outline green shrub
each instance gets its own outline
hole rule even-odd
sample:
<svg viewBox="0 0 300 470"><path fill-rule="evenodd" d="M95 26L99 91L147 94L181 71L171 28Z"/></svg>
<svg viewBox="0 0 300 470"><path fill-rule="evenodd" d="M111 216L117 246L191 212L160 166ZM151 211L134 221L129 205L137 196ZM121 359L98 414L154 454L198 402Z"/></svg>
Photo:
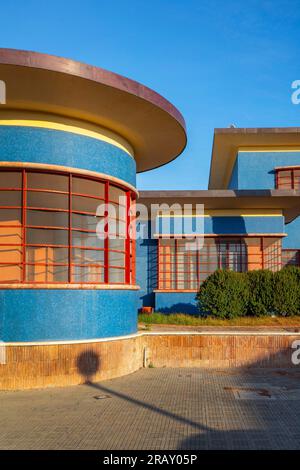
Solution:
<svg viewBox="0 0 300 470"><path fill-rule="evenodd" d="M284 316L300 315L300 275L299 268L287 267L278 272L274 273L274 292L273 297L274 307L274 311L277 315Z"/></svg>
<svg viewBox="0 0 300 470"><path fill-rule="evenodd" d="M254 270L247 273L249 284L249 294L248 315L253 316L264 316L272 314L274 310L274 275L272 271L266 270Z"/></svg>
<svg viewBox="0 0 300 470"><path fill-rule="evenodd" d="M287 265L282 269L290 271L288 272L294 275L299 283L300 283L300 267L290 265Z"/></svg>
<svg viewBox="0 0 300 470"><path fill-rule="evenodd" d="M199 310L202 315L211 315L215 317L228 319L246 315L249 298L249 285L246 273L238 273L226 270L218 270L208 277L201 286L197 295L197 301Z"/></svg>

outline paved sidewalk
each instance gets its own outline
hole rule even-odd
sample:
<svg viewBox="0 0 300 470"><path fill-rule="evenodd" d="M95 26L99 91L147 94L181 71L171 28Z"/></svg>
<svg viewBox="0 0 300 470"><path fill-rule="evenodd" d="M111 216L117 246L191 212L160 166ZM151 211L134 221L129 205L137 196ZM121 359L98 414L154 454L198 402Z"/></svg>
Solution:
<svg viewBox="0 0 300 470"><path fill-rule="evenodd" d="M131 375L97 384L51 389L20 392L0 392L0 449L7 449L287 449L300 449L300 368L291 371L251 370L243 372L235 370L167 369L143 369Z"/></svg>

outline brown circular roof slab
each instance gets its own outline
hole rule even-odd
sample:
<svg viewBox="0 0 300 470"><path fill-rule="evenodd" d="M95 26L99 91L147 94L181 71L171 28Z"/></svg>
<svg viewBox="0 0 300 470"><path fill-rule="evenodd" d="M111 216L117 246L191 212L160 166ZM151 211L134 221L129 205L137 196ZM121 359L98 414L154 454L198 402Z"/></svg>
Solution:
<svg viewBox="0 0 300 470"><path fill-rule="evenodd" d="M149 170L165 164L176 158L184 150L186 143L185 123L181 114L172 104L157 93L139 83L103 69L64 58L33 52L10 49L0 49L0 80L5 81L7 88L7 103L0 107L4 109L46 112L70 118L77 119L112 130L128 141L134 150L138 172Z"/></svg>

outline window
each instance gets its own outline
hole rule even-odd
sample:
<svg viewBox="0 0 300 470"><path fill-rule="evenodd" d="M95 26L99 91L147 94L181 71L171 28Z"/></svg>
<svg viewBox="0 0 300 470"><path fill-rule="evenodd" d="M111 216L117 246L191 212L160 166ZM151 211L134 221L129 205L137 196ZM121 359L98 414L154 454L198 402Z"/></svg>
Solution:
<svg viewBox="0 0 300 470"><path fill-rule="evenodd" d="M218 247L219 269L228 269L237 272L243 272L247 271L247 252L245 242L242 240L220 240L218 243Z"/></svg>
<svg viewBox="0 0 300 470"><path fill-rule="evenodd" d="M55 173L25 169L21 170L0 170L0 282L49 283L108 283L135 284L134 241L127 232L132 216L127 212L134 200L133 192L104 180L61 172ZM116 233L118 238L99 238L96 232L98 223L102 221L103 233L108 232L104 211L97 212L99 205L105 207L112 200L113 211L108 213L108 217L114 221L113 228L108 234Z"/></svg>
<svg viewBox="0 0 300 470"><path fill-rule="evenodd" d="M299 190L300 188L300 168L298 167L291 167L284 169L285 168L275 170L275 179L276 177L275 185L276 189L292 189Z"/></svg>
<svg viewBox="0 0 300 470"><path fill-rule="evenodd" d="M289 266L300 266L300 250L296 249L282 249L282 267Z"/></svg>
<svg viewBox="0 0 300 470"><path fill-rule="evenodd" d="M189 241L182 239L159 239L158 254L158 289L163 290L197 290L199 286L208 276L218 269L229 269L238 272L244 272L248 270L265 268L275 271L280 268L281 258L281 240L277 238L267 237L226 238L212 237L206 237L203 239L195 240L193 244ZM198 242L198 246L194 244Z"/></svg>

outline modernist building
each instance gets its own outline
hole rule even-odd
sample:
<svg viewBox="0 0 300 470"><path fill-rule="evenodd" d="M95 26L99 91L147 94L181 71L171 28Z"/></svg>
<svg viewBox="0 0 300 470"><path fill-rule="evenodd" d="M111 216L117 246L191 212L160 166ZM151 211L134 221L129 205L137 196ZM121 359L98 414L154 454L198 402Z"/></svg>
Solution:
<svg viewBox="0 0 300 470"><path fill-rule="evenodd" d="M208 191L141 191L138 196L136 188L136 173L164 165L180 154L186 146L185 122L179 111L160 95L138 83L110 72L66 59L31 52L0 49L0 77L2 94L0 108L0 340L11 346L8 365L0 366L0 380L3 373L10 388L19 373L31 378L25 386L53 383L47 377L57 374L57 367L61 368L60 376L72 373L78 346L111 338L127 338L137 332L137 309L144 306L167 312L195 312L195 292L205 278L219 267L241 271L263 268L277 270L287 264L299 265L300 229L300 128L282 129L215 129ZM148 219L137 220L137 230L154 222L155 232L147 238L135 240L128 228L134 225L134 211L128 211L138 201L148 207L152 204L203 204L202 229L193 237L204 240L203 246L193 251L185 249L189 241L169 214L170 223L167 231L159 220L165 215L159 210ZM97 226L107 216L115 219L118 233L101 238ZM120 348L117 357L105 353L106 361L115 361L114 375L123 356L128 366L136 350L134 345L129 358ZM43 352L34 353L28 358L28 345L37 345ZM44 378L45 382L36 382L36 366ZM106 210L109 204L115 207L115 216ZM67 343L69 348L61 357L60 352ZM107 235L107 224L103 224L103 233ZM192 220L197 216L192 211L189 216ZM105 210L99 213L99 205Z"/></svg>
<svg viewBox="0 0 300 470"><path fill-rule="evenodd" d="M141 289L139 293L139 305L150 305L160 312L197 312L195 299L195 295L203 280L217 269L230 269L239 272L256 269L269 269L275 271L287 265L300 265L300 197L300 128L285 128L249 129L228 128L215 129L208 190L192 191L141 191L139 201L147 205L167 203L171 205L177 203L204 204L203 226L197 235L205 240L201 249L192 251L185 248L190 242L189 237L185 240L180 231L180 224L169 224L171 234L159 229L159 224L154 224L154 236L151 240L138 242L137 255L137 281Z"/></svg>

